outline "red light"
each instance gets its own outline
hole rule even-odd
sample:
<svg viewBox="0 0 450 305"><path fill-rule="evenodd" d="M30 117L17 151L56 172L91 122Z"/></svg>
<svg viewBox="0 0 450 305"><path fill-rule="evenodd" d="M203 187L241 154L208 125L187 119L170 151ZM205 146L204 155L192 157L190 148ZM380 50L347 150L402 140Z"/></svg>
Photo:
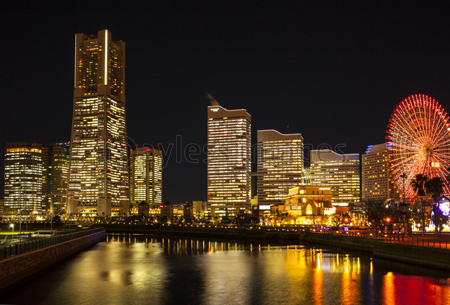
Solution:
<svg viewBox="0 0 450 305"><path fill-rule="evenodd" d="M211 196L211 193L208 193L208 196Z"/></svg>
<svg viewBox="0 0 450 305"><path fill-rule="evenodd" d="M226 131L224 134L225 135L227 135Z"/></svg>

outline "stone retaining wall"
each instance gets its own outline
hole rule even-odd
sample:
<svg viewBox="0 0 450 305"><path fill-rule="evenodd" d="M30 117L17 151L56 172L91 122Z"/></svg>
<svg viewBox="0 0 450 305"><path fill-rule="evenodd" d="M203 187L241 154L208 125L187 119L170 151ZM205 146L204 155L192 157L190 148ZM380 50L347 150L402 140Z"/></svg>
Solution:
<svg viewBox="0 0 450 305"><path fill-rule="evenodd" d="M0 261L0 294L1 294L28 279L59 263L65 259L95 244L100 241L105 239L106 235L105 231L101 231L81 237L58 244L23 254L11 257Z"/></svg>
<svg viewBox="0 0 450 305"><path fill-rule="evenodd" d="M429 247L417 246L382 242L375 239L360 237L356 237L336 235L315 233L308 232L303 236L302 240L309 242L366 252L371 254L375 257L377 257L404 262L441 269L450 270L450 250L441 249Z"/></svg>

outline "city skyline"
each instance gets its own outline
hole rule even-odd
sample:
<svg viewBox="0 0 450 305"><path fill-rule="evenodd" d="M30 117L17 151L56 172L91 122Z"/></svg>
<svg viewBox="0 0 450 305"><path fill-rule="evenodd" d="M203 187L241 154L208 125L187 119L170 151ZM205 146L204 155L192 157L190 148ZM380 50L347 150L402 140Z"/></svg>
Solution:
<svg viewBox="0 0 450 305"><path fill-rule="evenodd" d="M329 3L313 5L274 4L258 5L244 4L179 7L170 2L160 7L154 3L141 10L125 8L123 14L111 12L99 16L84 14L81 3L71 12L72 7L63 4L50 10L44 5L5 5L1 28L9 42L1 51L4 80L0 85L8 106L1 119L3 135L0 145L3 151L7 142L38 142L42 144L68 141L70 137L70 120L72 93L69 88L73 78L73 34L78 32L93 33L104 27L128 43L127 72L127 96L128 134L135 143L163 144L166 148L180 135L185 143L197 143L201 148L206 142L205 108L209 104L203 93L207 90L228 109L247 109L254 117L252 143L256 143L256 130L273 129L286 133L302 133L305 142L317 149L320 143L327 143L333 147L343 142L342 153L363 153L368 144L384 143L389 116L401 100L414 93L423 93L435 97L447 110L450 102L450 93L446 86L446 67L449 63L446 53L450 42L446 35L448 6L443 4L431 6L414 3L406 7L400 4L340 6ZM206 199L206 163L177 162L173 153L164 169L164 200L175 202ZM33 39L43 33L48 34L45 39ZM183 181L190 181L199 187L193 188ZM144 40L142 28L150 31ZM237 6L242 10L242 15L233 11Z"/></svg>

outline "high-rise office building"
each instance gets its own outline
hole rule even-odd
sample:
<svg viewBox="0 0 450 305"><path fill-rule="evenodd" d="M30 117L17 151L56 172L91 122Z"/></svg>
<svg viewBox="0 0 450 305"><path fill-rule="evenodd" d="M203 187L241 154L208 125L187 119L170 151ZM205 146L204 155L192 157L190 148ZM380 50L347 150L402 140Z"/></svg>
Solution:
<svg viewBox="0 0 450 305"><path fill-rule="evenodd" d="M130 181L131 189L131 201L134 203L139 203L143 201L151 205L154 204L162 204L162 166L163 162L162 157L162 152L158 150L147 148L139 148L131 151L131 171L130 169L131 177Z"/></svg>
<svg viewBox="0 0 450 305"><path fill-rule="evenodd" d="M217 105L208 107L208 161L207 174L208 208L211 212L211 216L234 216L249 207L251 192L251 117L245 109L237 110L228 110L220 106Z"/></svg>
<svg viewBox="0 0 450 305"><path fill-rule="evenodd" d="M67 187L69 155L69 149L70 145L67 141L66 143L58 143L47 145L42 148L43 174L42 190L43 198L42 208L43 214L51 215L62 214L62 212L66 210L67 198Z"/></svg>
<svg viewBox="0 0 450 305"><path fill-rule="evenodd" d="M332 186L332 204L335 205L346 206L352 203L356 203L360 202L360 163L359 154L339 154L331 150L326 149L324 150L311 150L310 167L311 185L324 186Z"/></svg>
<svg viewBox="0 0 450 305"><path fill-rule="evenodd" d="M275 130L259 130L257 134L258 148L258 179L257 189L258 203L260 210L270 210L270 206L284 204L289 193L289 189L297 187L303 182L304 171L303 144L303 138L301 134L282 134Z"/></svg>
<svg viewBox="0 0 450 305"><path fill-rule="evenodd" d="M123 41L112 40L112 34L107 30L102 30L96 35L75 34L75 61L73 114L70 150L68 188L69 214L78 213L91 216L100 216L117 215L128 212L128 201L129 181L127 159L127 144L125 98L125 45Z"/></svg>
<svg viewBox="0 0 450 305"><path fill-rule="evenodd" d="M4 204L5 208L15 209L22 214L41 214L42 194L42 173L43 169L42 160L42 145L37 143L29 143L24 142L20 143L7 143L5 157L5 171Z"/></svg>
<svg viewBox="0 0 450 305"><path fill-rule="evenodd" d="M382 143L384 144L371 145L367 148L366 152L362 157L362 197L363 201L384 201L387 199L399 199L399 192L392 178L391 173L387 143Z"/></svg>

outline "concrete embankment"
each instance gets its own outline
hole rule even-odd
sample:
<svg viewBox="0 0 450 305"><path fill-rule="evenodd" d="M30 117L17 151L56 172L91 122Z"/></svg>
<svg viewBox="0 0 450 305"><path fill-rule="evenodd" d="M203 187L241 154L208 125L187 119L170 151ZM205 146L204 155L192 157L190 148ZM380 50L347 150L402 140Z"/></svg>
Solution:
<svg viewBox="0 0 450 305"><path fill-rule="evenodd" d="M69 257L85 249L92 246L98 242L105 239L106 235L105 230L97 230L97 231L87 235L59 243L54 245L1 260L0 261L0 295L8 290L33 277L68 258Z"/></svg>
<svg viewBox="0 0 450 305"><path fill-rule="evenodd" d="M450 270L450 250L421 246L417 246L393 243L388 243L371 238L356 237L341 235L337 235L314 233L308 232L302 235L302 240L308 242L348 249L369 253L376 257L403 262L440 269Z"/></svg>
<svg viewBox="0 0 450 305"><path fill-rule="evenodd" d="M107 233L113 233L146 234L174 236L200 238L225 239L248 241L263 241L286 242L299 243L299 233L291 231L276 231L278 230L269 231L256 228L252 229L238 228L197 227L183 226L150 226L128 225L106 225L102 224Z"/></svg>

